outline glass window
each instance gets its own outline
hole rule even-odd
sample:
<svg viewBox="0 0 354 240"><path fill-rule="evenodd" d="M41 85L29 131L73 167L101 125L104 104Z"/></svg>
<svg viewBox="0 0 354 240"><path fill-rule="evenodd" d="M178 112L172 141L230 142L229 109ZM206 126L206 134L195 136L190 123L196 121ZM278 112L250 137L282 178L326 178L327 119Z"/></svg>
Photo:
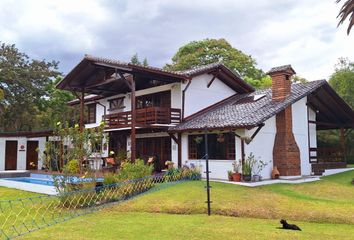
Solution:
<svg viewBox="0 0 354 240"><path fill-rule="evenodd" d="M116 110L124 108L124 98L122 97L123 98L118 98L110 100L109 101L109 111Z"/></svg>
<svg viewBox="0 0 354 240"><path fill-rule="evenodd" d="M230 160L235 160L235 139L232 133L222 133L220 134L208 134L208 149L209 159ZM189 135L188 142L189 140L189 159L202 159L205 155L205 141L204 134L199 135Z"/></svg>
<svg viewBox="0 0 354 240"><path fill-rule="evenodd" d="M94 103L95 104L91 104L87 105L87 115L86 113L87 118L86 123L96 123L96 104Z"/></svg>

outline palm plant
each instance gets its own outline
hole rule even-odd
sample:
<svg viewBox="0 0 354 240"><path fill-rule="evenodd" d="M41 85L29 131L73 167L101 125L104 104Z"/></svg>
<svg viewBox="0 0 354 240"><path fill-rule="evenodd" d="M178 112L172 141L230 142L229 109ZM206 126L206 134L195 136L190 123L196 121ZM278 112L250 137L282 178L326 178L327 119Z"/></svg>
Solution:
<svg viewBox="0 0 354 240"><path fill-rule="evenodd" d="M349 24L347 30L347 34L349 35L351 29L354 23L354 0L347 0L343 5L337 17L339 20L338 27L341 23L342 25L348 16L349 18ZM336 2L338 3L342 1L343 0L337 0Z"/></svg>

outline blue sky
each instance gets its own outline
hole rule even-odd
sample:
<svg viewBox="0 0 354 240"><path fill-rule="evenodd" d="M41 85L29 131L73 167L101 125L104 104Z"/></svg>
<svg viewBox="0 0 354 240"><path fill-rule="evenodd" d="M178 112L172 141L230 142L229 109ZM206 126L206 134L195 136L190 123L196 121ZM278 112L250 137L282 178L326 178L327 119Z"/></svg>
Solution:
<svg viewBox="0 0 354 240"><path fill-rule="evenodd" d="M137 53L141 58L147 57L151 66L161 67L168 62L180 46L191 41L207 38L225 38L235 47L256 59L259 67L266 71L276 65L291 64L299 75L310 80L328 78L333 71L334 65L339 57L346 57L354 61L354 32L350 36L346 35L346 25L337 28L337 16L340 6L333 0L260 0L256 1L240 0L217 0L213 1L199 0L151 0L147 1L137 0L98 1L90 0L46 0L19 0L15 1L3 0L0 3L0 41L13 44L34 58L60 61L60 69L65 75L86 53L94 55L128 61L133 54Z"/></svg>

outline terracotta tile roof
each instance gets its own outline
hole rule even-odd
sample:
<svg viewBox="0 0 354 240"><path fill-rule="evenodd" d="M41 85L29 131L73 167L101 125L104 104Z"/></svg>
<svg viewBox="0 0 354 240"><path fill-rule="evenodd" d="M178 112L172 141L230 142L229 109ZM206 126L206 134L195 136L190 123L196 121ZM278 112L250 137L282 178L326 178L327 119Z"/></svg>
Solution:
<svg viewBox="0 0 354 240"><path fill-rule="evenodd" d="M237 94L217 104L210 108L200 111L200 112L186 118L184 122L176 126L169 129L169 131L175 131L198 130L206 127L210 129L226 128L249 127L256 126L262 123L290 105L301 99L327 83L325 80L319 80L306 83L292 84L291 94L284 102L272 102L271 89L258 90L252 93L246 94Z"/></svg>

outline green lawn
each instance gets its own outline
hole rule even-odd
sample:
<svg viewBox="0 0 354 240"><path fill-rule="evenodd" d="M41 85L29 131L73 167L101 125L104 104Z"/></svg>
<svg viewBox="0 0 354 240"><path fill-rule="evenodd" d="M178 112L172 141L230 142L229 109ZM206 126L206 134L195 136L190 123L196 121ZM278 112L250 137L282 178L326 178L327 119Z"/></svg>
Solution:
<svg viewBox="0 0 354 240"><path fill-rule="evenodd" d="M338 239L345 240L353 239L354 233L354 227L350 225L338 224L320 224L301 222L295 222L304 230L300 232L278 229L276 228L280 226L278 220L271 220L227 217L223 216L189 215L158 214L148 213L125 213L113 212L108 209L96 213L75 219L26 235L19 239L56 239L60 240L79 239L144 239L148 240L152 239L156 240L165 239L199 239L212 240L221 239L225 240L230 239L251 239L255 240L274 239L285 240L300 239L323 240Z"/></svg>
<svg viewBox="0 0 354 240"><path fill-rule="evenodd" d="M212 197L212 210L213 214L243 217L278 219L283 218L301 221L306 221L330 223L349 223L354 224L354 186L350 182L354 175L354 171L321 178L324 180L316 182L295 185L285 184L277 184L254 188L251 188L228 184L212 182L211 199ZM166 213L189 214L200 214L206 212L205 202L206 196L204 188L205 182L189 182L173 186L164 190L145 195L114 207L114 211L135 212L151 212Z"/></svg>
<svg viewBox="0 0 354 240"><path fill-rule="evenodd" d="M3 200L15 200L19 198L24 198L38 196L41 194L31 193L33 192L21 191L19 190L2 187L0 187L0 201Z"/></svg>
<svg viewBox="0 0 354 240"><path fill-rule="evenodd" d="M213 215L209 217L204 214L206 211L204 182L199 181L180 183L157 191L153 191L121 204L113 205L93 214L84 216L26 235L21 239L203 239L243 239L247 238L262 239L353 239L354 233L354 186L350 183L354 176L354 170L346 173L323 177L321 181L297 185L281 184L252 188L213 182L211 191L212 199L212 211ZM280 218L285 218L299 225L304 230L301 232L287 231L278 229ZM32 194L19 191L0 188L0 199L9 199Z"/></svg>

